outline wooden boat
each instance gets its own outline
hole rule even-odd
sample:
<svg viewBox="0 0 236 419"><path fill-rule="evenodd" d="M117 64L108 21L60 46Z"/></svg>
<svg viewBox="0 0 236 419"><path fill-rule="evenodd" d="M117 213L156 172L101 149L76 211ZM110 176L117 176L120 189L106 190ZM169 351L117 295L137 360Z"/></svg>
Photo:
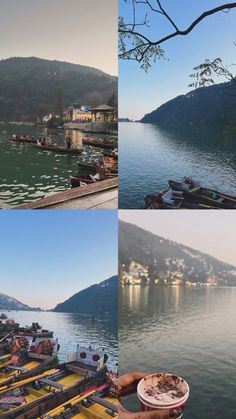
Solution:
<svg viewBox="0 0 236 419"><path fill-rule="evenodd" d="M19 381L40 372L45 370L49 365L56 361L59 348L58 341L51 338L46 339L44 338L38 338L34 340L30 337L26 336L15 336L9 344L10 353L0 357L0 387L13 382Z"/></svg>
<svg viewBox="0 0 236 419"><path fill-rule="evenodd" d="M104 383L106 376L106 364L107 356L103 350L88 348L78 345L76 352L68 354L66 363L58 365L53 369L47 370L42 373L12 384L7 387L0 388L0 415L4 413L4 418L28 418L32 419L40 416L42 411L47 411L56 407L65 401L79 394L90 386Z"/></svg>
<svg viewBox="0 0 236 419"><path fill-rule="evenodd" d="M98 165L96 169L97 171L95 175L90 174L88 175L75 175L70 177L71 188L81 187L110 178L112 178L117 177L117 173L112 173L110 169L105 169L101 166L98 170Z"/></svg>
<svg viewBox="0 0 236 419"><path fill-rule="evenodd" d="M177 194L173 194L171 190L165 190L155 195L147 195L144 197L145 205L144 209L179 209L182 205L183 204L182 191Z"/></svg>
<svg viewBox="0 0 236 419"><path fill-rule="evenodd" d="M90 387L87 391L83 392L64 403L49 411L40 416L45 419L56 418L67 419L65 418L88 419L95 419L95 418L99 419L118 418L118 399L111 394L110 393L110 387L108 383L106 383L98 387Z"/></svg>
<svg viewBox="0 0 236 419"><path fill-rule="evenodd" d="M147 195L144 197L145 203L144 209L197 209L215 209L215 207L213 206L195 202L191 202L182 198L177 198L177 197L172 201L174 202L166 203L162 201L162 196L161 196L163 192L158 193L160 194L152 195Z"/></svg>
<svg viewBox="0 0 236 419"><path fill-rule="evenodd" d="M89 145L94 147L98 147L108 149L112 149L116 148L116 144L113 142L105 140L96 140L92 138L88 137L90 138L82 138L83 144Z"/></svg>
<svg viewBox="0 0 236 419"><path fill-rule="evenodd" d="M12 334L24 335L40 337L49 337L47 338L53 337L53 331L50 331L46 329L43 329L42 326L37 325L37 323L33 323L31 324L33 325L29 326L22 327L12 319L8 319L5 323L0 323L0 339L5 337L7 335L12 332Z"/></svg>
<svg viewBox="0 0 236 419"><path fill-rule="evenodd" d="M79 171L80 170L85 171L89 171L91 175L96 173L96 167L98 163L96 162L90 162L92 163L79 161L77 163Z"/></svg>
<svg viewBox="0 0 236 419"><path fill-rule="evenodd" d="M19 323L17 323L12 319L7 319L5 322L5 323L0 322L0 336L2 336L7 333L8 333L13 330L18 330L19 326L20 327Z"/></svg>
<svg viewBox="0 0 236 419"><path fill-rule="evenodd" d="M103 159L103 166L105 169L109 169L112 173L118 173L118 163L117 159L114 158L114 156L104 156Z"/></svg>
<svg viewBox="0 0 236 419"><path fill-rule="evenodd" d="M205 188L199 186L195 187L194 183L192 188L186 187L186 183L170 180L168 185L175 190L183 190L183 196L186 201L202 204L208 205L214 208L231 209L236 209L236 197L225 194L213 189Z"/></svg>
<svg viewBox="0 0 236 419"><path fill-rule="evenodd" d="M86 186L87 185L96 182L96 179L91 175L74 175L76 176L71 176L70 180L71 186L71 188Z"/></svg>
<svg viewBox="0 0 236 419"><path fill-rule="evenodd" d="M37 141L34 137L28 136L23 136L13 135L10 139L11 141L27 143L35 143L36 145Z"/></svg>
<svg viewBox="0 0 236 419"><path fill-rule="evenodd" d="M118 151L114 150L112 151L105 151L103 152L103 156L112 157L116 160L118 160Z"/></svg>
<svg viewBox="0 0 236 419"><path fill-rule="evenodd" d="M82 154L83 150L84 149L74 148L69 148L69 149L64 146L56 145L49 145L45 146L38 143L33 146L35 147L42 150L49 151L66 154L78 154L76 155Z"/></svg>
<svg viewBox="0 0 236 419"><path fill-rule="evenodd" d="M114 156L106 156L102 158L102 167L105 169L110 169L108 170L112 173L118 173L118 166L117 159L114 158ZM91 175L95 174L99 165L99 163L97 162L92 162L90 163L77 161L78 169L80 169L78 170L89 171Z"/></svg>

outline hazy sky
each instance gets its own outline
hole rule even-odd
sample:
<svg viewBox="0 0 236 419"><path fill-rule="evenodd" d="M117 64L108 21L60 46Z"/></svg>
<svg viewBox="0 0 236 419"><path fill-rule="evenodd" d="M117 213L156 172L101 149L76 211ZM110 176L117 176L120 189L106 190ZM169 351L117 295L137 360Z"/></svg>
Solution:
<svg viewBox="0 0 236 419"><path fill-rule="evenodd" d="M6 0L0 0L0 58L7 58L13 56L34 56L47 59L53 59L91 66L102 70L113 75L117 75L117 0Z"/></svg>
<svg viewBox="0 0 236 419"><path fill-rule="evenodd" d="M221 210L204 211L200 210L181 211L177 210L170 211L154 211L132 210L123 210L119 212L119 218L124 221L137 225L142 228L165 238L184 244L202 252L213 256L218 259L236 266L235 238L236 236L236 222L235 211Z"/></svg>
<svg viewBox="0 0 236 419"><path fill-rule="evenodd" d="M236 39L235 32L236 8L227 14L222 12L207 18L198 25L190 35L172 39L162 45L166 52L166 60L159 60L154 64L147 74L142 70L136 62L120 60L119 67L119 108L121 117L129 117L135 119L139 119L147 113L155 109L163 103L179 95L191 91L188 87L191 81L189 76L195 66L201 63L207 58L213 59L220 56L236 75L236 68L231 66L232 63L236 63L236 48L233 43ZM173 0L171 1L163 0L162 4L179 25L180 29L185 29L197 17L205 10L213 8L223 3L221 0ZM151 27L146 31L153 39L157 39L157 35L165 35L173 31L162 16L157 15L156 20L150 22ZM127 8L123 0L119 0L120 9L119 14L125 16Z"/></svg>
<svg viewBox="0 0 236 419"><path fill-rule="evenodd" d="M80 290L93 284L98 283L117 273L117 211L77 211L60 211L2 211L0 218L1 241L0 246L1 261L0 274L0 291L31 306L39 306L43 308L53 308L57 303L62 302Z"/></svg>

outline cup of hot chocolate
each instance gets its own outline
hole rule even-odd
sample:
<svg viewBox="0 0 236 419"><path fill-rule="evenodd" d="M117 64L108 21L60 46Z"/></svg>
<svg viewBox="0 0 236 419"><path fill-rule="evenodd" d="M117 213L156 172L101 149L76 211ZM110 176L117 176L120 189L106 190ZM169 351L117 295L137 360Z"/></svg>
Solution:
<svg viewBox="0 0 236 419"><path fill-rule="evenodd" d="M157 374L152 374L145 377L139 382L137 389L137 395L141 403L141 410L143 411L158 410L158 415L160 419L180 419L183 415L183 410L189 396L189 386L183 378L169 373L155 373Z"/></svg>

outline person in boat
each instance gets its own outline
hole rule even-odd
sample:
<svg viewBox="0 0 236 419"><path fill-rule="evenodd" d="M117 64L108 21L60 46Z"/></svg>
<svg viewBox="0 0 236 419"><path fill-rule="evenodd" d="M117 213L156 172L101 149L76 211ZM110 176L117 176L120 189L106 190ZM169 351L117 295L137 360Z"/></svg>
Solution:
<svg viewBox="0 0 236 419"><path fill-rule="evenodd" d="M12 342L11 352L14 353L19 352L19 351L27 349L29 344L27 339L24 337L15 337Z"/></svg>
<svg viewBox="0 0 236 419"><path fill-rule="evenodd" d="M72 144L72 139L70 135L67 135L66 139L67 149L70 149Z"/></svg>
<svg viewBox="0 0 236 419"><path fill-rule="evenodd" d="M52 355L53 351L53 345L49 339L45 339L39 343L36 349L36 353L38 354L45 355Z"/></svg>
<svg viewBox="0 0 236 419"><path fill-rule="evenodd" d="M174 207L174 200L177 199L183 199L183 192L181 191L174 191L171 189L168 190L168 191L163 194L161 198L164 205Z"/></svg>
<svg viewBox="0 0 236 419"><path fill-rule="evenodd" d="M40 329L40 327L38 323L34 323L33 321L31 328L32 330L37 332L38 329Z"/></svg>
<svg viewBox="0 0 236 419"><path fill-rule="evenodd" d="M183 179L183 183L187 185L188 185L188 189L192 189L194 188L194 184L192 179L189 177L184 177Z"/></svg>
<svg viewBox="0 0 236 419"><path fill-rule="evenodd" d="M41 142L41 145L44 146L48 146L48 142L46 138L45 136Z"/></svg>
<svg viewBox="0 0 236 419"><path fill-rule="evenodd" d="M92 176L94 180L98 181L106 179L105 171L103 167L99 165L96 165L96 174L93 176Z"/></svg>

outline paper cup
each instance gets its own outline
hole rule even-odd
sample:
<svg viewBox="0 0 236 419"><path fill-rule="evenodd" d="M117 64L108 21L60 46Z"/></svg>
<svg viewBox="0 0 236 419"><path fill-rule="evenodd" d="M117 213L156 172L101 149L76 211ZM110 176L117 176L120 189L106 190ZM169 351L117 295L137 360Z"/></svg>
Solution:
<svg viewBox="0 0 236 419"><path fill-rule="evenodd" d="M183 414L184 407L189 396L189 387L186 381L182 378L172 374L164 373L158 373L144 377L139 383L137 389L137 395L141 403L141 410L143 411L158 410L159 418L162 419L180 419Z"/></svg>

